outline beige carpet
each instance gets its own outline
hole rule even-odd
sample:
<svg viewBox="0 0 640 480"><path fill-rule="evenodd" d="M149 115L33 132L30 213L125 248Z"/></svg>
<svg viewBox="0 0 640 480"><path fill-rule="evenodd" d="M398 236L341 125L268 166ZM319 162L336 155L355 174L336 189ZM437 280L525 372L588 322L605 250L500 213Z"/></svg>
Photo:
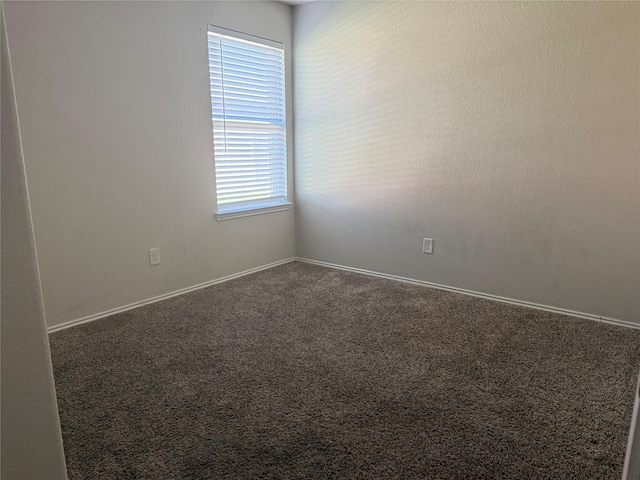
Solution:
<svg viewBox="0 0 640 480"><path fill-rule="evenodd" d="M70 479L435 479L480 478L618 479L621 474L640 356L639 331L301 263L295 262L57 333L50 337L62 426Z"/></svg>

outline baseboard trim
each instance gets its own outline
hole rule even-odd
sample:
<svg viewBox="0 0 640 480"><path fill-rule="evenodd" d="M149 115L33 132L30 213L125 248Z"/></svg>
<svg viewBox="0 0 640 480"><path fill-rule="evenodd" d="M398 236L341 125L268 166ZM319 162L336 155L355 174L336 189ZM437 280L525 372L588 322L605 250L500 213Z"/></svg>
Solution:
<svg viewBox="0 0 640 480"><path fill-rule="evenodd" d="M382 278L408 283L441 290L448 291L525 307L591 320L634 329L640 329L640 324L608 317L604 317L586 313L494 295L445 285L378 272L299 257L292 257L281 261L275 262L203 283L137 302L52 326L47 329L49 334L106 317L177 296L231 280L237 278L288 263L296 261Z"/></svg>
<svg viewBox="0 0 640 480"><path fill-rule="evenodd" d="M115 314L123 312L170 298L218 284L247 275L295 261L295 257L290 258L247 270L193 286L178 290L120 307L95 314L48 327L47 331L49 334L70 328L74 326L90 322Z"/></svg>
<svg viewBox="0 0 640 480"><path fill-rule="evenodd" d="M295 257L297 261L358 273L371 276L393 280L427 287L487 299L519 306L571 316L634 329L640 329L640 324L637 324L623 320L608 317L604 317L586 313L530 302L459 288L389 274L324 262L301 257Z"/></svg>

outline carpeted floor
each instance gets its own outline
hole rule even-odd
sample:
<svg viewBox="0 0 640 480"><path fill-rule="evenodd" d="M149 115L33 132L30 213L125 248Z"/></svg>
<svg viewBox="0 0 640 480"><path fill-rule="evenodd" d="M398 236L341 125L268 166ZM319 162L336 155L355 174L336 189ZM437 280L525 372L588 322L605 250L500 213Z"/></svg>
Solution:
<svg viewBox="0 0 640 480"><path fill-rule="evenodd" d="M302 263L295 262L66 330L50 337L69 479L445 479L478 478L618 479L621 475L640 356L640 331L558 315Z"/></svg>

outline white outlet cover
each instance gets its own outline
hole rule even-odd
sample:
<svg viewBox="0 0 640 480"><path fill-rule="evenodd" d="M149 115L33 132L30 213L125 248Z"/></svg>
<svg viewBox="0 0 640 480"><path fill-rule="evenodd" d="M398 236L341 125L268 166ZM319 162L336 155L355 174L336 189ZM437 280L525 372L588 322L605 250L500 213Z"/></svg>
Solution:
<svg viewBox="0 0 640 480"><path fill-rule="evenodd" d="M429 238L424 238L423 241L423 253L430 254L434 253L433 252L433 239Z"/></svg>
<svg viewBox="0 0 640 480"><path fill-rule="evenodd" d="M149 263L151 266L160 264L160 252L158 247L149 250Z"/></svg>

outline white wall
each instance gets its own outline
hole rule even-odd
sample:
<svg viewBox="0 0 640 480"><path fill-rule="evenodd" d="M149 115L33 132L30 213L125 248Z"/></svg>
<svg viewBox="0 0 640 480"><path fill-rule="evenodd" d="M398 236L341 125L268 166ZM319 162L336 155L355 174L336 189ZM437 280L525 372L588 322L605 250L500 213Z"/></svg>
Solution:
<svg viewBox="0 0 640 480"><path fill-rule="evenodd" d="M4 28L4 16L0 15L1 56L1 148L2 160L0 172L1 180L1 283L2 287L1 350L2 377L1 478L8 480L63 480L67 478L43 306L24 166L20 142L20 133L13 86L9 51Z"/></svg>
<svg viewBox="0 0 640 480"><path fill-rule="evenodd" d="M292 87L291 7L275 2L7 2L7 28L13 51L16 85L48 323L54 325L293 256L296 250L300 256L630 321L640 321L639 83L640 5L632 2L319 2L295 7L295 77L296 229L292 210L216 223L206 51L206 23L212 23L282 41L287 48L287 87ZM148 267L147 250L159 245L163 264ZM435 254L421 254L421 238L435 237Z"/></svg>
<svg viewBox="0 0 640 480"><path fill-rule="evenodd" d="M291 92L291 7L277 2L5 2L7 28L12 48L17 101L21 117L24 149L48 325L55 325L294 256L294 210L219 222L215 221L215 190L207 52L207 23L214 24L284 42L287 53L286 85ZM161 266L148 266L148 248L161 248ZM292 101L288 98L290 120Z"/></svg>
<svg viewBox="0 0 640 480"><path fill-rule="evenodd" d="M631 2L316 2L294 8L296 209L297 252L299 256L633 322L640 322L640 76L640 4ZM421 254L423 236L435 238L434 255Z"/></svg>

